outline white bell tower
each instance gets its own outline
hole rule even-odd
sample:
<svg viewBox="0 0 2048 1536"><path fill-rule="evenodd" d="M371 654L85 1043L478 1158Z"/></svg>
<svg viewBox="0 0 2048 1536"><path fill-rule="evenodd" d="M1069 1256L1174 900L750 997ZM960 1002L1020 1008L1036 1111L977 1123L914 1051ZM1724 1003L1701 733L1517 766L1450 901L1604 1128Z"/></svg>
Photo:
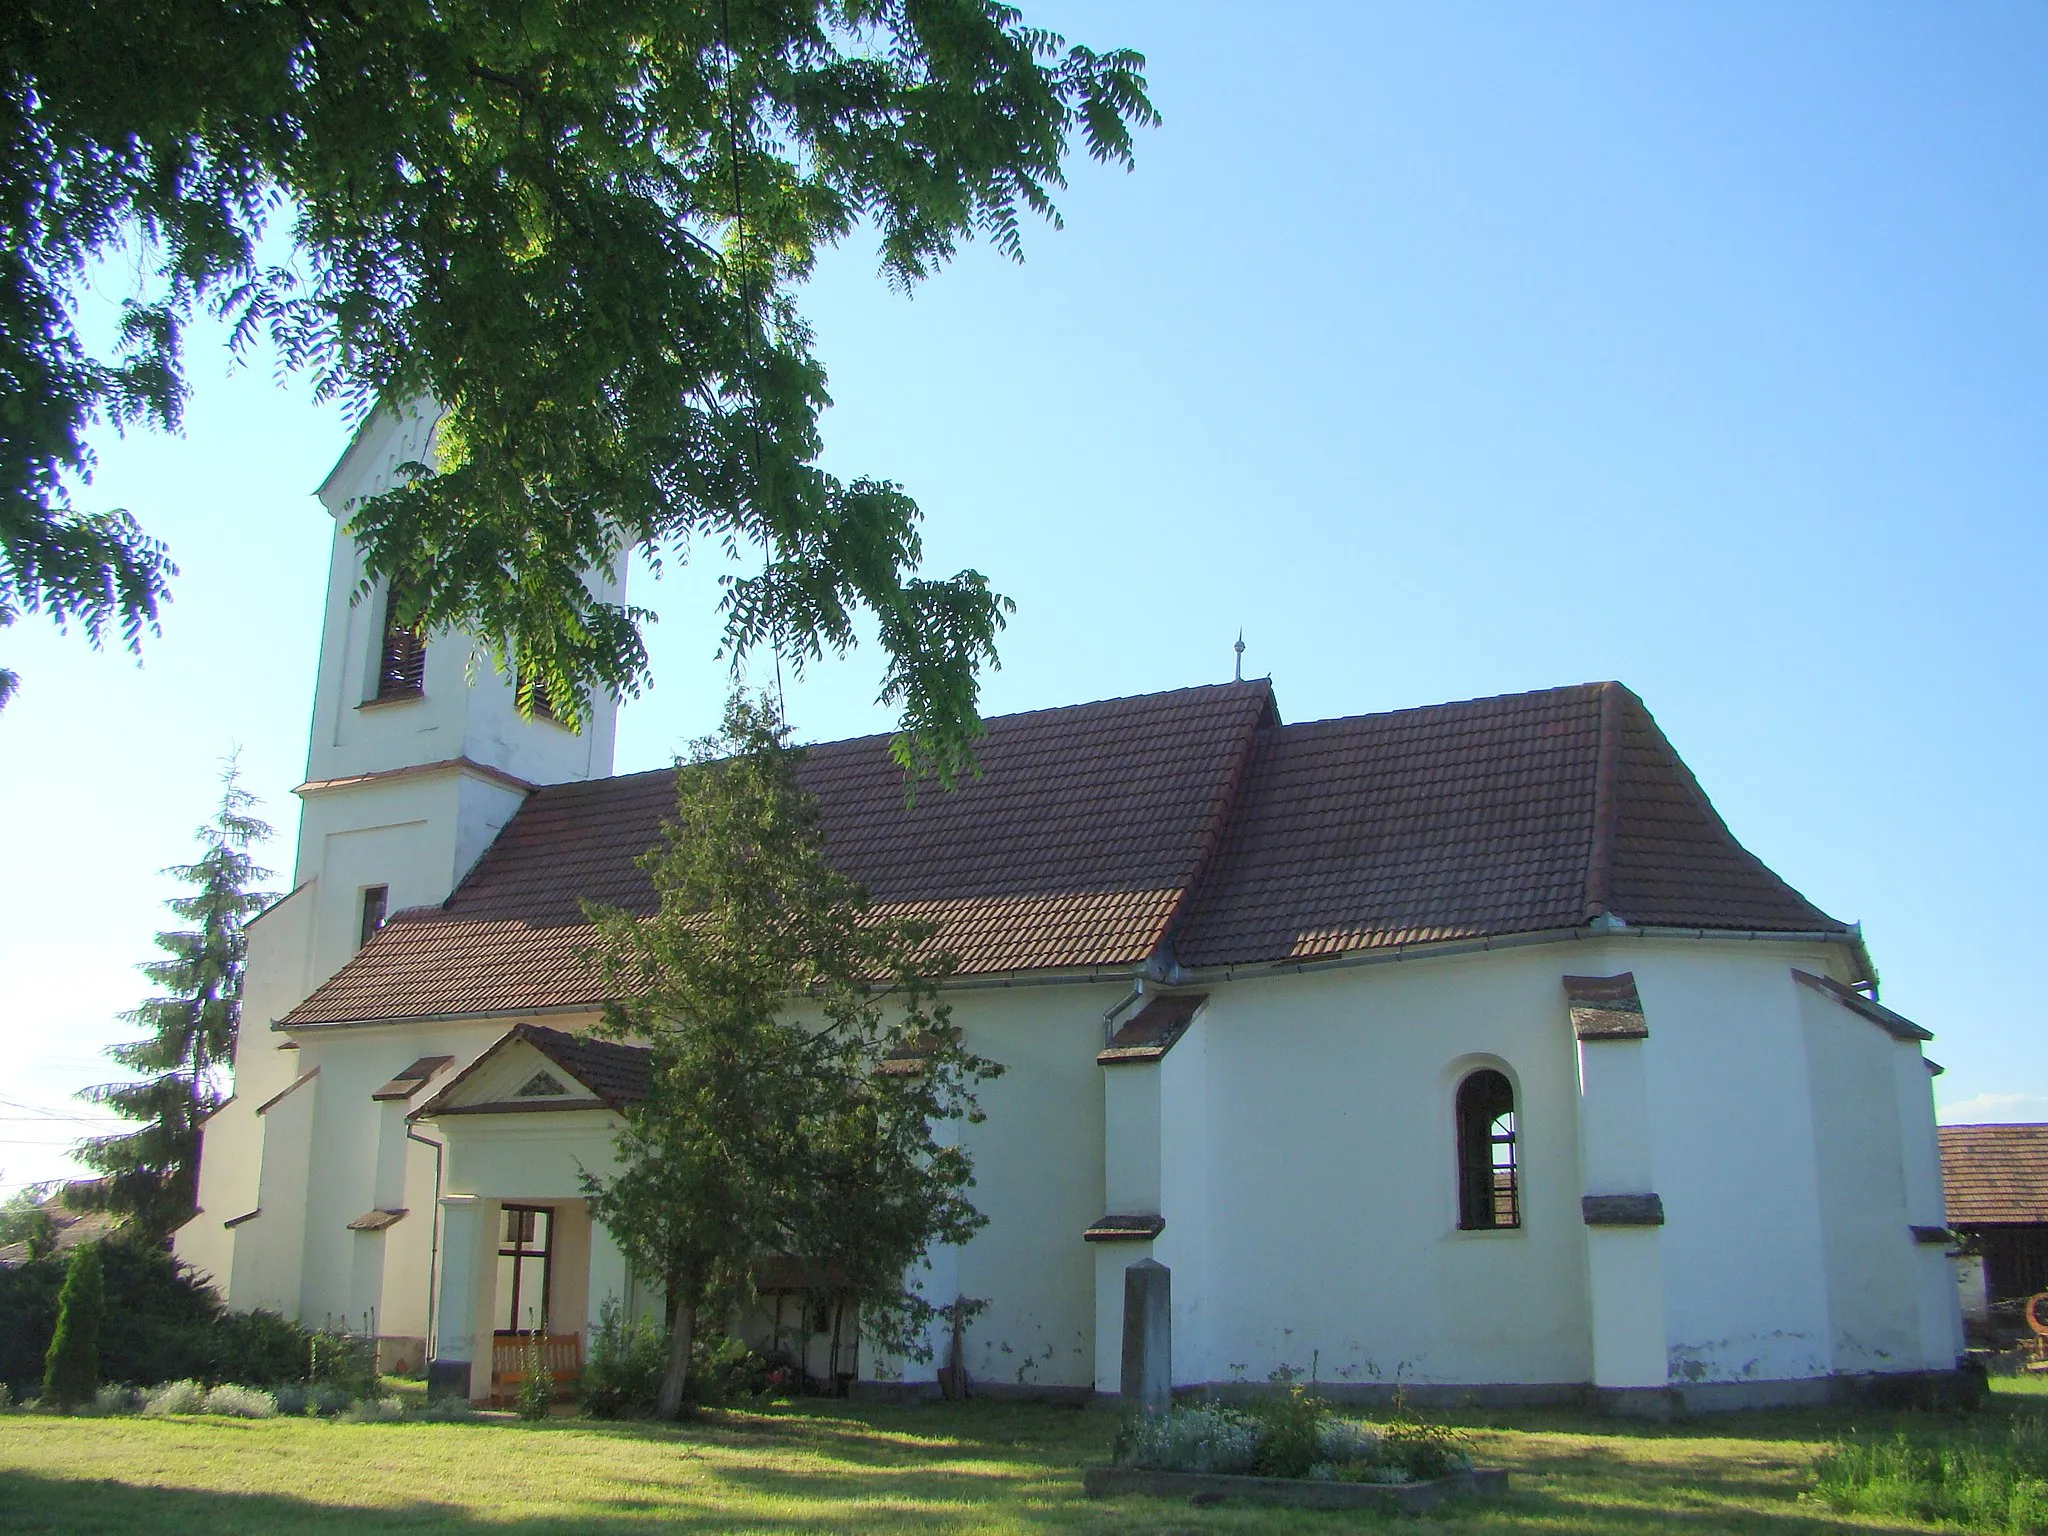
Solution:
<svg viewBox="0 0 2048 1536"><path fill-rule="evenodd" d="M430 461L437 412L425 401L378 414L365 424L317 492L336 524L306 777L294 883L318 882L304 985L307 994L346 962L386 913L443 901L534 786L609 775L615 734L616 700L597 696L580 732L540 714L521 718L512 679L495 668L485 648L459 633L413 636L390 621L388 592L382 582L362 601L352 601L365 573L362 550L344 530L356 503L393 486L407 461ZM607 601L622 600L622 581L597 588Z"/></svg>

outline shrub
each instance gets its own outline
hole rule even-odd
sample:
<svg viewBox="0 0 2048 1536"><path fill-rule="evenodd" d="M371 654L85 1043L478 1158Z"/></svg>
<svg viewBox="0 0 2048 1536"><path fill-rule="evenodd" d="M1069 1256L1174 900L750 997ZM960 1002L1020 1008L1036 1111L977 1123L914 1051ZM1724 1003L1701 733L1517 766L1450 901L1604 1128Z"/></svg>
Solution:
<svg viewBox="0 0 2048 1536"><path fill-rule="evenodd" d="M348 1408L354 1400L346 1391L327 1383L282 1383L274 1391L279 1413L284 1415L324 1417L338 1414Z"/></svg>
<svg viewBox="0 0 2048 1536"><path fill-rule="evenodd" d="M701 1336L694 1341L691 1379L699 1401L714 1406L767 1395L777 1387L771 1377L771 1363L740 1339L727 1336Z"/></svg>
<svg viewBox="0 0 2048 1536"><path fill-rule="evenodd" d="M2048 1429L2036 1418L2016 1418L1998 1427L1958 1429L1937 1435L1899 1433L1883 1440L1852 1436L1832 1446L1816 1464L1818 1495L1835 1509L1959 1525L1978 1530L2020 1533L2048 1529Z"/></svg>
<svg viewBox="0 0 2048 1536"><path fill-rule="evenodd" d="M1329 1413L1329 1403L1298 1383L1292 1383L1281 1396L1261 1400L1250 1410L1260 1429L1259 1447L1255 1470L1265 1476L1300 1479L1308 1475L1310 1468L1325 1460L1322 1450L1321 1434Z"/></svg>
<svg viewBox="0 0 2048 1536"><path fill-rule="evenodd" d="M133 1388L122 1385L109 1384L101 1387L96 1394L92 1405L94 1413L103 1416L122 1416L136 1413L141 1410L144 1400L143 1394Z"/></svg>
<svg viewBox="0 0 2048 1536"><path fill-rule="evenodd" d="M99 1385L100 1362L99 1340L106 1303L105 1282L98 1243L86 1243L73 1249L58 1304L57 1318L45 1360L42 1397L46 1404L66 1410L93 1400Z"/></svg>
<svg viewBox="0 0 2048 1536"><path fill-rule="evenodd" d="M666 1365L667 1341L665 1332L651 1317L629 1322L618 1302L610 1298L602 1305L598 1327L593 1331L578 1394L582 1410L589 1417L604 1419L643 1416L652 1413Z"/></svg>
<svg viewBox="0 0 2048 1536"><path fill-rule="evenodd" d="M1198 1473L1251 1474L1300 1479L1393 1483L1434 1479L1470 1470L1472 1463L1462 1434L1419 1417L1397 1394L1394 1418L1381 1430L1337 1417L1325 1400L1295 1384L1285 1394L1241 1410L1215 1405L1189 1406L1129 1421L1117 1441L1115 1459L1122 1464L1156 1470Z"/></svg>
<svg viewBox="0 0 2048 1536"><path fill-rule="evenodd" d="M1261 1423L1247 1413L1218 1405L1178 1407L1162 1414L1138 1417L1128 1422L1118 1440L1115 1459L1127 1465L1154 1470L1249 1475L1255 1468L1259 1456Z"/></svg>
<svg viewBox="0 0 2048 1536"><path fill-rule="evenodd" d="M336 1421L343 1423L377 1423L398 1421L404 1417L404 1405L396 1398L368 1397L352 1403L336 1416Z"/></svg>
<svg viewBox="0 0 2048 1536"><path fill-rule="evenodd" d="M305 1378L309 1361L308 1334L302 1327L272 1313L228 1314L213 1291L165 1251L114 1240L100 1245L106 1303L99 1340L100 1379L128 1383L159 1382L187 1377L208 1382L229 1380L264 1386ZM58 1299L69 1266L65 1258L45 1258L0 1271L0 1378L19 1396L39 1386L57 1321Z"/></svg>
<svg viewBox="0 0 2048 1536"><path fill-rule="evenodd" d="M11 1391L6 1382L0 1380L0 1412L8 1411L12 1405Z"/></svg>
<svg viewBox="0 0 2048 1536"><path fill-rule="evenodd" d="M517 1401L517 1413L523 1421L540 1421L548 1417L554 1394L554 1379L547 1365L541 1332L536 1330L527 1334L521 1353L522 1376Z"/></svg>
<svg viewBox="0 0 2048 1536"><path fill-rule="evenodd" d="M207 1326L207 1376L212 1380L264 1386L305 1380L310 1366L312 1336L303 1326L272 1311L258 1309L247 1312L222 1314Z"/></svg>
<svg viewBox="0 0 2048 1536"><path fill-rule="evenodd" d="M425 1422L465 1422L474 1420L477 1414L467 1399L458 1395L451 1395L427 1403L415 1412L414 1417Z"/></svg>
<svg viewBox="0 0 2048 1536"><path fill-rule="evenodd" d="M268 1419L276 1416L280 1408L272 1393L244 1385L222 1384L209 1389L203 1401L203 1413L216 1416L252 1419Z"/></svg>
<svg viewBox="0 0 2048 1536"><path fill-rule="evenodd" d="M188 1378L164 1384L148 1391L142 1411L144 1416L153 1418L175 1415L198 1414L204 1411L205 1391L197 1381Z"/></svg>
<svg viewBox="0 0 2048 1536"><path fill-rule="evenodd" d="M374 1339L331 1328L322 1328L309 1337L307 1381L340 1389L351 1397L379 1398L384 1390L377 1370Z"/></svg>

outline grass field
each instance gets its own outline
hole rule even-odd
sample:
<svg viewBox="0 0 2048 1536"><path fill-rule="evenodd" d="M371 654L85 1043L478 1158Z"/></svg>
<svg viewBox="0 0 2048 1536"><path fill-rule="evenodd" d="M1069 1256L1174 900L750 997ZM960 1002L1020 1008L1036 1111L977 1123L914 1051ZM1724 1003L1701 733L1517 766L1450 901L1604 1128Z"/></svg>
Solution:
<svg viewBox="0 0 2048 1536"><path fill-rule="evenodd" d="M1347 1514L1266 1511L1133 1498L1097 1504L1080 1497L1078 1467L1105 1458L1115 1426L1109 1415L1048 1408L983 1405L894 1409L808 1404L766 1412L709 1415L687 1426L610 1425L579 1421L358 1425L302 1420L67 1418L18 1413L0 1416L0 1531L224 1536L245 1532L591 1532L934 1532L1321 1533L1400 1523ZM1813 1457L1844 1432L1949 1434L1944 1420L1832 1410L1712 1418L1670 1426L1636 1425L1563 1413L1461 1414L1484 1464L1509 1467L1514 1489L1504 1506L1463 1505L1410 1529L1615 1535L1635 1530L1796 1536L1825 1530L1922 1531L1923 1524L1837 1515L1809 1497ZM2035 1393L1999 1392L1986 1415L2035 1414L2048 1407Z"/></svg>

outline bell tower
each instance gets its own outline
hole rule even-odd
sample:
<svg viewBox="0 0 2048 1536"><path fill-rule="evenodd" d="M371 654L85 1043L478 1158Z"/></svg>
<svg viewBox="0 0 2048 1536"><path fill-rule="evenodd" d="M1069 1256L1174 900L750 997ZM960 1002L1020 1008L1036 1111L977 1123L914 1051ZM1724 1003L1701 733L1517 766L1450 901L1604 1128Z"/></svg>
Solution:
<svg viewBox="0 0 2048 1536"><path fill-rule="evenodd" d="M345 527L356 504L397 484L402 464L431 459L438 412L424 400L395 410L381 410L364 425L317 492L336 524L315 698L296 865L296 884L317 883L302 996L338 970L390 912L443 901L535 786L606 776L611 772L617 701L596 696L581 730L571 730L538 707L528 719L518 709L514 680L495 668L485 648L459 633L416 634L397 623L386 583L355 599L365 574L364 555ZM622 600L622 584L605 581L599 590L608 601Z"/></svg>

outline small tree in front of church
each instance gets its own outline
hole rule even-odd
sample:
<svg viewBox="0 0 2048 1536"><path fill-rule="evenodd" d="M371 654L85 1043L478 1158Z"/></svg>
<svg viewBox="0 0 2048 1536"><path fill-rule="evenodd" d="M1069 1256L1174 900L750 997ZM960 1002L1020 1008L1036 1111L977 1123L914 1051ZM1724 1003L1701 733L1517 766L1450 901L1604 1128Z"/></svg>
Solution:
<svg viewBox="0 0 2048 1536"><path fill-rule="evenodd" d="M651 1093L624 1116L615 1175L584 1177L592 1208L640 1272L666 1287L669 1360L655 1410L663 1418L681 1413L699 1320L719 1320L751 1299L754 1264L771 1254L800 1257L858 1296L873 1336L912 1353L932 1306L905 1281L931 1244L962 1242L986 1220L969 1201L970 1158L937 1132L945 1121L980 1118L972 1088L1001 1069L965 1050L934 990L952 963L932 950L932 926L878 914L859 885L830 866L816 804L798 782L800 756L767 706L735 694L719 735L699 743L677 772L678 814L643 861L659 903L652 915L594 908L599 973L610 996L602 1031L651 1048Z"/></svg>
<svg viewBox="0 0 2048 1536"><path fill-rule="evenodd" d="M66 1199L76 1208L104 1210L122 1217L131 1235L144 1242L163 1243L194 1213L202 1123L220 1104L237 1037L246 950L244 924L270 897L251 888L270 873L256 865L248 850L272 831L249 813L256 799L240 786L238 768L231 758L222 772L222 796L216 816L198 829L200 857L164 872L194 888L167 904L189 926L158 933L156 943L170 956L139 967L163 991L122 1017L146 1031L142 1039L114 1044L106 1054L138 1077L85 1089L80 1096L142 1123L137 1130L85 1140L75 1154L103 1178L73 1186Z"/></svg>

